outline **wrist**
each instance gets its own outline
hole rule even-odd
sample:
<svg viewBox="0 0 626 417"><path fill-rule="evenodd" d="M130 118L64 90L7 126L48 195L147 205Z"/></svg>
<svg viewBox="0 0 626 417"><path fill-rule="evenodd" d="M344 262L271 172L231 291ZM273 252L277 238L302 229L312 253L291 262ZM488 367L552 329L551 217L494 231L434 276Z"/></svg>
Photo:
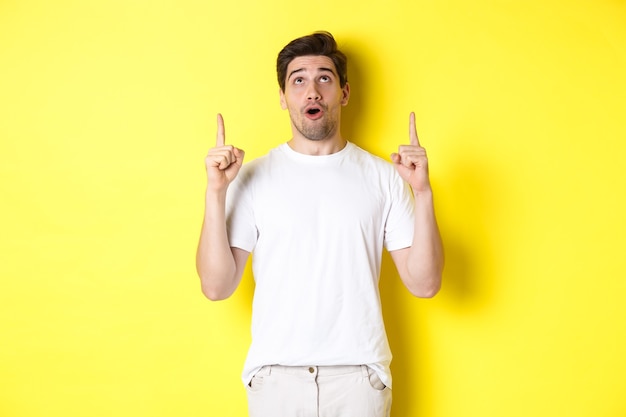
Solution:
<svg viewBox="0 0 626 417"><path fill-rule="evenodd" d="M412 187L413 194L415 199L425 199L432 200L433 194L432 189L429 184L427 187L422 187L418 189Z"/></svg>
<svg viewBox="0 0 626 417"><path fill-rule="evenodd" d="M211 187L209 183L206 189L205 195L207 200L210 201L225 201L226 199L226 188L218 187Z"/></svg>

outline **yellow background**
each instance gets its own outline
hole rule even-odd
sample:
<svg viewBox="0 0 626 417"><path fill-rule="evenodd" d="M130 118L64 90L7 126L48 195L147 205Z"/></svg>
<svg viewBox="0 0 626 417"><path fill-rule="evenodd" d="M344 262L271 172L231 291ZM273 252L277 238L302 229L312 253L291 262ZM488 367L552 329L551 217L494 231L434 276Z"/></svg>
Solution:
<svg viewBox="0 0 626 417"><path fill-rule="evenodd" d="M248 161L289 138L288 115L280 109L274 68L276 53L291 39L323 28L332 32L350 57L351 101L345 113L344 136L376 154L386 156L408 139L408 113L415 110L422 144L428 149L438 215L447 253L444 290L433 300L413 299L402 286L387 255L381 283L387 325L394 355L394 417L514 417L518 416L619 417L626 415L626 171L626 2L617 0L589 1L355 1L334 2L154 0L74 1L1 0L0 11L0 415L8 417L246 416L245 392L239 378L248 343L252 280L249 273L233 298L216 304L202 298L193 259L202 215L205 179L203 157L215 139L215 113L224 113L228 140L246 150Z"/></svg>

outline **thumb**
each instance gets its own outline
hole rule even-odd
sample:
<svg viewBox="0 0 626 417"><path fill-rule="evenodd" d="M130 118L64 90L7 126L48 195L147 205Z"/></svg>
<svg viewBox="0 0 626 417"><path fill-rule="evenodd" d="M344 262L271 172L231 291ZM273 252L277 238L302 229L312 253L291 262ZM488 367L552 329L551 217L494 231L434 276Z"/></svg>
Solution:
<svg viewBox="0 0 626 417"><path fill-rule="evenodd" d="M236 162L238 165L242 165L245 154L245 151L239 148L234 148L233 151L234 154L236 158L235 164Z"/></svg>

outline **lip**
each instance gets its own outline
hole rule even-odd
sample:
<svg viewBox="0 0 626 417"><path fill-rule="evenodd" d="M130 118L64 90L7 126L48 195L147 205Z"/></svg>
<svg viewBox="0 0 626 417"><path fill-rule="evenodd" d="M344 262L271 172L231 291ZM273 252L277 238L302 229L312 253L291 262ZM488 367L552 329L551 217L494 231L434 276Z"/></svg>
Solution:
<svg viewBox="0 0 626 417"><path fill-rule="evenodd" d="M305 107L304 112L304 116L309 119L312 120L317 120L324 116L324 111L322 107L318 105L312 105L310 106ZM318 110L318 112L312 114L308 112L311 110Z"/></svg>

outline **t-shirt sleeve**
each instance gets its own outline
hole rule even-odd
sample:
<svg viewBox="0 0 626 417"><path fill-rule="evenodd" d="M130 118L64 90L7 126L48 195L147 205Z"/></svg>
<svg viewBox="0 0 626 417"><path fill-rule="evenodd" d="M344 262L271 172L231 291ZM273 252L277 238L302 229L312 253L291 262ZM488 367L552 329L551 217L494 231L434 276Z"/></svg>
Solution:
<svg viewBox="0 0 626 417"><path fill-rule="evenodd" d="M390 192L390 206L385 226L385 238L384 242L386 250L391 251L406 248L412 245L414 230L414 204L413 195L410 187L397 173L394 168L394 174L391 181Z"/></svg>
<svg viewBox="0 0 626 417"><path fill-rule="evenodd" d="M230 246L239 248L251 253L256 244L257 238L257 230L255 222L249 172L244 166L237 177L231 184L227 192L226 205L226 221L228 237Z"/></svg>

